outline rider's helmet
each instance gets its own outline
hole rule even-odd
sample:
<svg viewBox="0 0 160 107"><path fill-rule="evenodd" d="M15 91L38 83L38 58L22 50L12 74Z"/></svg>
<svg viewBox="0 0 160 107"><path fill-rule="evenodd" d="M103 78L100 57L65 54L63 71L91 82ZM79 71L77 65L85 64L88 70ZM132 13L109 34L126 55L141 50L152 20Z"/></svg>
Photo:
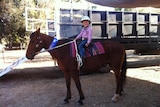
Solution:
<svg viewBox="0 0 160 107"><path fill-rule="evenodd" d="M85 21L89 21L90 24L91 22L91 21L89 17L87 16L83 16L81 20L81 22Z"/></svg>

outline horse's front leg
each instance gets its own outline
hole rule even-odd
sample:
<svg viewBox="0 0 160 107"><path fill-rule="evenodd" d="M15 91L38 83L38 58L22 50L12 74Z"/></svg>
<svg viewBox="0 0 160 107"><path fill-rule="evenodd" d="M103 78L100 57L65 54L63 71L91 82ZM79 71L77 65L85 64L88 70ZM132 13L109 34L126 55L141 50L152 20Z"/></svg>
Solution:
<svg viewBox="0 0 160 107"><path fill-rule="evenodd" d="M79 76L79 71L74 71L71 75L75 83L79 93L80 97L79 101L78 99L78 104L81 105L83 105L83 101L85 98L82 90L80 81Z"/></svg>
<svg viewBox="0 0 160 107"><path fill-rule="evenodd" d="M70 90L71 82L71 77L69 72L65 72L64 74L66 82L67 92L66 98L64 100L65 103L68 103L69 101L70 98L71 100L71 88Z"/></svg>

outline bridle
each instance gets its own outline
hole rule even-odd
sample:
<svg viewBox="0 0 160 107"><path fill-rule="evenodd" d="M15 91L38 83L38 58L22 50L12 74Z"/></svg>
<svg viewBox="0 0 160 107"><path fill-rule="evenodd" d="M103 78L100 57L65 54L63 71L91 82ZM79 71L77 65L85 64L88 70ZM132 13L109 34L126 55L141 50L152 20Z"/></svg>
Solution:
<svg viewBox="0 0 160 107"><path fill-rule="evenodd" d="M43 44L43 40L42 39L41 34L40 34L36 36L36 41L35 39L36 44L35 42L34 49L31 53L31 56L34 56L38 54L37 48L38 50L39 46ZM31 41L31 44L34 44L33 42L35 41ZM31 39L33 38L31 37L30 37ZM32 33L31 36L33 35Z"/></svg>
<svg viewBox="0 0 160 107"><path fill-rule="evenodd" d="M39 45L43 43L42 38L41 40L41 35L38 35L37 39L36 37L36 43L35 48L39 48Z"/></svg>

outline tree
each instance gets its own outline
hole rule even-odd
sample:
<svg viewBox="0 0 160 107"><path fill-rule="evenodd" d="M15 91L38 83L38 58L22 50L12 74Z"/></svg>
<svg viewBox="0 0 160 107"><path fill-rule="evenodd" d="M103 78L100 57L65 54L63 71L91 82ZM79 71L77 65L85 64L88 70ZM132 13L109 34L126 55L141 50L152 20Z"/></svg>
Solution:
<svg viewBox="0 0 160 107"><path fill-rule="evenodd" d="M16 43L25 42L26 38L28 35L25 30L25 6L32 7L46 8L45 7L53 8L53 4L54 0L46 0L48 1L42 0L23 0L0 0L0 41L1 43L3 38L4 39L6 43L10 45L11 48L12 46L12 44ZM35 13L36 16L39 17L38 13Z"/></svg>
<svg viewBox="0 0 160 107"><path fill-rule="evenodd" d="M54 4L55 0L0 0L0 42L2 42L2 39L12 47L12 44L16 43L25 42L26 38L29 34L31 32L26 32L25 29L25 6L30 7L34 7L48 9L54 10ZM30 13L30 17L37 17L37 18L41 17L45 19L49 16L46 16L42 14L44 13L40 13L31 11ZM70 2L71 0L62 0L60 1ZM72 0L74 2L79 2L82 0ZM53 17L53 14L51 14L49 15Z"/></svg>
<svg viewBox="0 0 160 107"><path fill-rule="evenodd" d="M8 18L9 12L8 13L9 9L6 4L4 0L1 0L0 3L0 39L1 37L0 41L1 43L1 39L5 36L3 35L7 34L7 29L5 29L9 27L8 26L7 24L9 20L9 16Z"/></svg>
<svg viewBox="0 0 160 107"><path fill-rule="evenodd" d="M17 31L20 29L25 29L24 21L24 17L22 15L23 12L18 2L19 1L12 0L14 1L6 0L1 0L0 5L1 3L0 7L1 12L0 13L1 13L0 18L1 22L0 31L1 41L3 37L5 41L5 42L9 44L12 48L12 45L11 44L19 42L14 38L18 38L17 37L15 37L19 35Z"/></svg>

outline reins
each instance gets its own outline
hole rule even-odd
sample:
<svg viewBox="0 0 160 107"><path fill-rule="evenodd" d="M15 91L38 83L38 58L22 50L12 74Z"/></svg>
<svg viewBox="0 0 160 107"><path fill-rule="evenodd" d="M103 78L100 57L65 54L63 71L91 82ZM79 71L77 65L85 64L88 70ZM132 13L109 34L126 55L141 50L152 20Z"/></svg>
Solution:
<svg viewBox="0 0 160 107"><path fill-rule="evenodd" d="M74 40L69 42L53 47L55 48L50 48L43 50L42 50L38 52L36 52L36 54L43 53L41 52L45 52L59 48L72 43L73 42L74 42L76 54L76 56L78 67L77 67L79 71L80 68L83 64L82 60L79 54L78 53L76 42L76 40Z"/></svg>
<svg viewBox="0 0 160 107"><path fill-rule="evenodd" d="M71 43L75 41L71 41L66 43L53 47L55 48L50 48L43 50L42 50L38 52L35 53L38 54L40 53L49 51L55 49L62 47Z"/></svg>

